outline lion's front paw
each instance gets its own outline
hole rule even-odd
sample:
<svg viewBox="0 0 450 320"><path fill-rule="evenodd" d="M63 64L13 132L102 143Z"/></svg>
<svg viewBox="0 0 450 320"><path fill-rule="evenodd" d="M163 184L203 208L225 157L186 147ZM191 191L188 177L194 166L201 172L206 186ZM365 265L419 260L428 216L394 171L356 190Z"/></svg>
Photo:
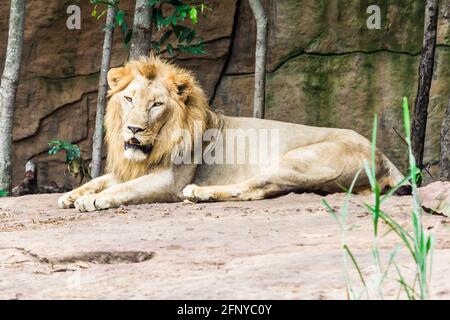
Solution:
<svg viewBox="0 0 450 320"><path fill-rule="evenodd" d="M198 187L198 186L194 184L190 184L185 187L182 192L183 193L183 197L190 200L195 200L195 191Z"/></svg>
<svg viewBox="0 0 450 320"><path fill-rule="evenodd" d="M211 200L212 196L208 191L209 189L195 185L196 184L191 184L186 186L183 190L183 194L184 198L189 200L192 201L206 201Z"/></svg>
<svg viewBox="0 0 450 320"><path fill-rule="evenodd" d="M77 209L81 212L88 212L107 209L115 207L114 203L111 197L107 195L95 194L84 196L77 199L74 204L76 209Z"/></svg>
<svg viewBox="0 0 450 320"><path fill-rule="evenodd" d="M74 203L76 200L76 199L71 192L68 192L60 197L58 200L58 206L63 209L72 208L74 207Z"/></svg>

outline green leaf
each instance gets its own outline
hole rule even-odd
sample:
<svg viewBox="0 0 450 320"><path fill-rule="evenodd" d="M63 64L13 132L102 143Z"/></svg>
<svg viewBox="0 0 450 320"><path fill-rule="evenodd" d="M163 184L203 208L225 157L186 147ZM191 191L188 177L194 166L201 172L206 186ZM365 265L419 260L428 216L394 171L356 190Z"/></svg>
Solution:
<svg viewBox="0 0 450 320"><path fill-rule="evenodd" d="M153 41L151 43L152 48L157 52L155 53L159 55L161 50L161 46L160 46L159 42Z"/></svg>
<svg viewBox="0 0 450 320"><path fill-rule="evenodd" d="M161 29L164 23L164 19L162 15L162 12L160 8L159 8L154 11L154 15L156 26L158 30L162 30Z"/></svg>
<svg viewBox="0 0 450 320"><path fill-rule="evenodd" d="M116 24L121 27L124 22L125 12L122 10L118 10L117 12L116 10L115 16L116 20Z"/></svg>
<svg viewBox="0 0 450 320"><path fill-rule="evenodd" d="M103 10L100 15L97 16L97 20L100 20L107 12L107 10Z"/></svg>
<svg viewBox="0 0 450 320"><path fill-rule="evenodd" d="M95 5L93 9L91 15L93 16L91 17L96 17L97 16L97 12L96 8L97 10L97 5Z"/></svg>
<svg viewBox="0 0 450 320"><path fill-rule="evenodd" d="M196 24L198 21L198 12L196 8L194 7L192 8L191 9L189 13L190 17L190 18L193 24Z"/></svg>
<svg viewBox="0 0 450 320"><path fill-rule="evenodd" d="M181 34L178 38L179 43L180 43L186 40L188 37L191 31L191 29L187 27L183 27L183 30Z"/></svg>
<svg viewBox="0 0 450 320"><path fill-rule="evenodd" d="M172 15L165 17L162 16L162 12L158 17L157 24L159 24L161 30L163 27L167 27L171 25L172 23L173 16Z"/></svg>
<svg viewBox="0 0 450 320"><path fill-rule="evenodd" d="M5 190L1 189L0 192L0 197L7 197L8 196L8 192Z"/></svg>
<svg viewBox="0 0 450 320"><path fill-rule="evenodd" d="M173 30L169 30L165 32L161 37L159 42L160 44L164 44L165 41L172 35L174 31Z"/></svg>
<svg viewBox="0 0 450 320"><path fill-rule="evenodd" d="M60 140L53 140L48 143L52 148L48 151L49 155L53 155L59 152L60 151L65 151L66 153L66 162L68 163L74 160L74 158L81 158L80 150L78 146L74 144Z"/></svg>
<svg viewBox="0 0 450 320"><path fill-rule="evenodd" d="M177 38L179 38L182 32L183 32L183 28L185 27L181 26L178 26L174 25L176 26L172 26L172 28Z"/></svg>
<svg viewBox="0 0 450 320"><path fill-rule="evenodd" d="M132 36L132 30L129 30L126 35L124 39L125 44L128 45L131 40Z"/></svg>
<svg viewBox="0 0 450 320"><path fill-rule="evenodd" d="M172 45L170 44L167 45L167 50L170 56L173 57L174 55L174 50Z"/></svg>
<svg viewBox="0 0 450 320"><path fill-rule="evenodd" d="M196 32L195 30L191 30L191 31L188 35L186 39L186 41L189 45L192 42L195 36Z"/></svg>
<svg viewBox="0 0 450 320"><path fill-rule="evenodd" d="M128 24L125 22L124 21L121 25L121 31L124 36L126 36L129 30Z"/></svg>
<svg viewBox="0 0 450 320"><path fill-rule="evenodd" d="M81 155L79 147L76 145L72 145L74 149L74 151L75 157L80 158L81 158Z"/></svg>
<svg viewBox="0 0 450 320"><path fill-rule="evenodd" d="M175 9L175 14L180 15L184 13L186 16L186 13L192 8L189 5L185 4L177 6L176 11Z"/></svg>
<svg viewBox="0 0 450 320"><path fill-rule="evenodd" d="M205 53L204 48L204 43L202 42L197 43L199 44L188 46L179 44L177 47L178 51L190 53L194 55L200 55Z"/></svg>

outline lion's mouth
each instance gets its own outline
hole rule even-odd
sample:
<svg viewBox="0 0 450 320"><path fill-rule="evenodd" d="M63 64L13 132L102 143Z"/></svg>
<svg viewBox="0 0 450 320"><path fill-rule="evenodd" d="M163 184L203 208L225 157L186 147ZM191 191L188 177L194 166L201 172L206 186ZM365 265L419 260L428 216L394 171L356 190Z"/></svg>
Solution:
<svg viewBox="0 0 450 320"><path fill-rule="evenodd" d="M125 142L124 144L125 150L128 149L134 149L142 151L143 153L148 154L150 153L152 149L152 145L143 145L139 140L135 138L131 138L131 139Z"/></svg>

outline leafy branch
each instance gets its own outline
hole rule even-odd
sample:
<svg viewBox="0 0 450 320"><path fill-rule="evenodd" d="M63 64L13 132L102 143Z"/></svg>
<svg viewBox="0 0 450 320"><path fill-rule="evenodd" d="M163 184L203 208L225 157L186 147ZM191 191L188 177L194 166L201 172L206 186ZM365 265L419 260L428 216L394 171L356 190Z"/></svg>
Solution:
<svg viewBox="0 0 450 320"><path fill-rule="evenodd" d="M59 152L61 151L65 151L66 155L66 163L68 163L72 162L75 158L79 158L81 157L80 152L80 150L78 146L74 144L60 140L53 140L48 143L51 148L48 152L49 155L54 155Z"/></svg>
<svg viewBox="0 0 450 320"><path fill-rule="evenodd" d="M66 162L68 166L68 170L70 174L76 178L80 176L80 184L84 178L91 179L89 167L88 163L82 159L80 151L79 146L62 140L52 140L47 144L51 147L47 154L51 155L55 155L59 152L65 152L66 156Z"/></svg>
<svg viewBox="0 0 450 320"><path fill-rule="evenodd" d="M206 2L198 1L168 0L148 0L148 7L150 11L152 24L158 31L164 31L159 39L151 41L151 47L158 55L165 50L171 57L175 57L177 53L184 52L199 55L206 53L204 49L205 45L203 39L199 38L195 42L196 30L183 24L190 21L193 25L197 24L200 17L207 18L207 12L211 10ZM100 19L106 14L108 6L112 6L115 10L115 25L107 25L103 28L119 28L123 35L125 45L129 46L132 36L132 29L127 21L128 16L126 12L119 7L120 0L90 0L93 5L92 16Z"/></svg>

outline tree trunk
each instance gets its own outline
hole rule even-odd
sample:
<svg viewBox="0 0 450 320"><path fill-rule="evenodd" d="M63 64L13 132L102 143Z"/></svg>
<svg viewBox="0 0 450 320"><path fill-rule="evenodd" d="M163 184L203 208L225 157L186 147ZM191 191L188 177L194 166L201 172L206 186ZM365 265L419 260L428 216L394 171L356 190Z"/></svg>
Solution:
<svg viewBox="0 0 450 320"><path fill-rule="evenodd" d="M28 161L25 166L25 177L22 183L12 189L12 196L20 196L28 194L36 194L38 191L37 172L37 168L35 163L31 161Z"/></svg>
<svg viewBox="0 0 450 320"><path fill-rule="evenodd" d="M148 0L136 0L135 12L134 13L133 30L131 42L130 53L130 60L138 59L141 56L148 56L150 52L151 48L151 39L152 35L151 22L151 10L148 5Z"/></svg>
<svg viewBox="0 0 450 320"><path fill-rule="evenodd" d="M0 135L1 139L0 148L0 190L10 191L11 186L11 165L12 143L12 130L15 104L20 68L22 54L24 29L25 7L25 0L11 0L8 40L6 56L3 74L1 79L0 90Z"/></svg>
<svg viewBox="0 0 450 320"><path fill-rule="evenodd" d="M423 44L423 48L419 70L419 78L418 89L413 114L411 131L412 148L415 159L419 168L423 170L423 160L425 136L427 120L427 111L429 100L429 93L432 81L436 43L438 12L438 0L427 0L425 10L425 18Z"/></svg>
<svg viewBox="0 0 450 320"><path fill-rule="evenodd" d="M265 94L266 72L267 48L268 29L267 31L268 20L265 12L260 0L248 0L255 18L257 29L255 63L255 86L253 110L253 117L258 118L264 118L265 104Z"/></svg>
<svg viewBox="0 0 450 320"><path fill-rule="evenodd" d="M440 181L450 181L450 98L449 100L442 125L441 132L441 137L440 144L441 148L439 166L440 164Z"/></svg>
<svg viewBox="0 0 450 320"><path fill-rule="evenodd" d="M102 60L99 83L99 88L97 100L97 105L95 127L93 138L92 163L91 164L91 174L92 178L98 177L101 173L102 152L104 137L103 126L106 102L106 98L108 86L107 81L107 74L110 67L113 35L114 28L107 28L105 31L105 35L103 47ZM109 5L106 20L106 25L109 26L114 25L115 17L115 8Z"/></svg>

